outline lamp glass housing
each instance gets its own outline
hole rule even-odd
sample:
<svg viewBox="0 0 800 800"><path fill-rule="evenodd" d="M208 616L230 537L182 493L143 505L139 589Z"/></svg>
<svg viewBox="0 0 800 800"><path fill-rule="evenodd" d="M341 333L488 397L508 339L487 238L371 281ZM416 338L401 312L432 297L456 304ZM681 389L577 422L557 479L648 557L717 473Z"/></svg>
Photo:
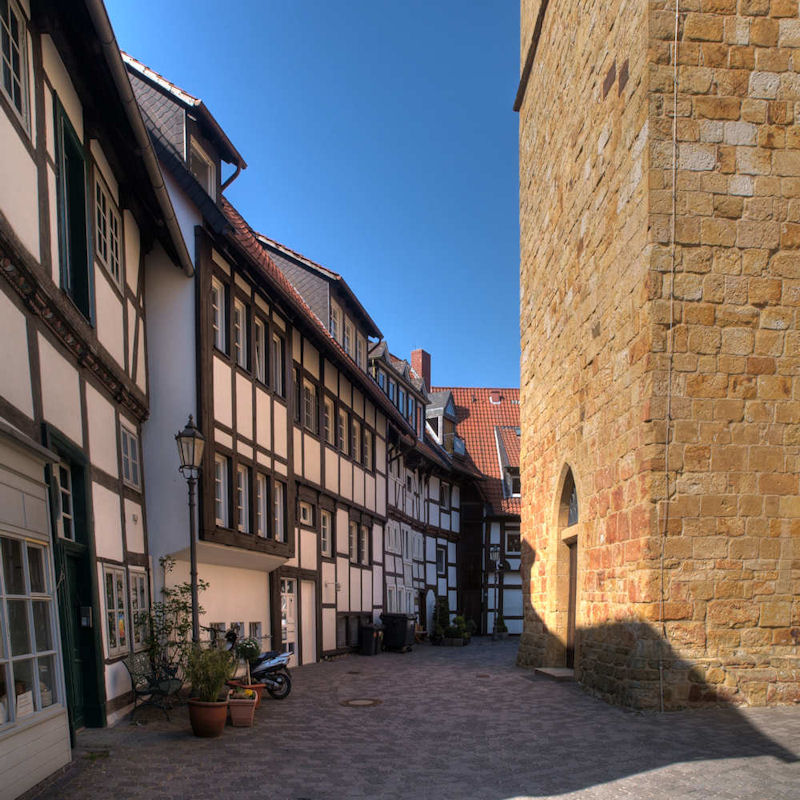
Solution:
<svg viewBox="0 0 800 800"><path fill-rule="evenodd" d="M185 428L175 437L179 453L180 461L182 470L189 469L197 470L201 466L204 447L204 438L201 433L194 424L191 414L189 420Z"/></svg>

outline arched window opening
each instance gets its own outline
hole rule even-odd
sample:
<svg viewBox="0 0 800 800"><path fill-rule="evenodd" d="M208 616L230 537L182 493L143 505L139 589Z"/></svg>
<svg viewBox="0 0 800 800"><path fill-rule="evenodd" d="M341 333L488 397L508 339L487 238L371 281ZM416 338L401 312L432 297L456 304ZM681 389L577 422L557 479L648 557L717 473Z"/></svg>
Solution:
<svg viewBox="0 0 800 800"><path fill-rule="evenodd" d="M571 468L565 477L562 492L560 506L560 523L562 527L570 527L576 525L579 520L579 512L577 492Z"/></svg>

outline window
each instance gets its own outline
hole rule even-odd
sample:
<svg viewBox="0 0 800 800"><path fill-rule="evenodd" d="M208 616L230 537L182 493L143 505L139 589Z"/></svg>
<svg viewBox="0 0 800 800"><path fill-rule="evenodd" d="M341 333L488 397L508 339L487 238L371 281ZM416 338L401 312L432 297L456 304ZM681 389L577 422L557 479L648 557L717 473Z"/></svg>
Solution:
<svg viewBox="0 0 800 800"><path fill-rule="evenodd" d="M104 566L104 579L106 606L106 624L108 651L109 656L113 656L126 654L129 650L128 633L128 623L125 605L125 571L121 568Z"/></svg>
<svg viewBox="0 0 800 800"><path fill-rule="evenodd" d="M303 380L303 422L305 427L317 435L319 431L318 393L316 387L310 380Z"/></svg>
<svg viewBox="0 0 800 800"><path fill-rule="evenodd" d="M314 507L309 503L305 501L301 501L299 504L299 523L308 527L314 527Z"/></svg>
<svg viewBox="0 0 800 800"><path fill-rule="evenodd" d="M285 396L285 376L284 361L285 345L283 337L277 334L273 334L272 345L273 385L273 389L275 393L281 396Z"/></svg>
<svg viewBox="0 0 800 800"><path fill-rule="evenodd" d="M130 485L139 488L141 484L140 479L139 452L139 446L138 437L125 426L121 425L120 430L122 457L122 462L123 480Z"/></svg>
<svg viewBox="0 0 800 800"><path fill-rule="evenodd" d="M359 553L359 560L362 565L369 565L369 531L367 525L361 525L360 528Z"/></svg>
<svg viewBox="0 0 800 800"><path fill-rule="evenodd" d="M394 586L387 586L387 613L394 613L396 610L396 590Z"/></svg>
<svg viewBox="0 0 800 800"><path fill-rule="evenodd" d="M360 335L356 335L356 362L363 370L365 367L365 356L366 346L364 338Z"/></svg>
<svg viewBox="0 0 800 800"><path fill-rule="evenodd" d="M229 483L229 459L221 455L215 456L215 513L216 523L223 527L229 527L228 497L229 493L228 487Z"/></svg>
<svg viewBox="0 0 800 800"><path fill-rule="evenodd" d="M273 490L273 533L275 541L282 542L286 542L286 485L281 481L275 479Z"/></svg>
<svg viewBox="0 0 800 800"><path fill-rule="evenodd" d="M521 537L519 529L508 529L506 532L506 538L505 551L506 555L513 554L519 554L521 551Z"/></svg>
<svg viewBox="0 0 800 800"><path fill-rule="evenodd" d="M402 530L401 532L403 560L409 563L412 559L411 549L412 545L411 540L411 535L409 530Z"/></svg>
<svg viewBox="0 0 800 800"><path fill-rule="evenodd" d="M409 395L408 400L408 405L407 416L412 425L414 425L415 411L415 402L413 397Z"/></svg>
<svg viewBox="0 0 800 800"><path fill-rule="evenodd" d="M267 365L266 360L266 326L262 320L256 318L254 322L254 371L256 379L262 383L266 383L266 369Z"/></svg>
<svg viewBox="0 0 800 800"><path fill-rule="evenodd" d="M251 533L250 516L250 488L251 472L250 468L244 465L237 465L237 479L236 494L237 516L237 526L239 531L243 533Z"/></svg>
<svg viewBox="0 0 800 800"><path fill-rule="evenodd" d="M129 581L132 624L132 631L134 650L142 649L146 644L149 603L148 599L149 595L147 577L144 571L129 569Z"/></svg>
<svg viewBox="0 0 800 800"><path fill-rule="evenodd" d="M405 408L406 396L406 392L402 387L398 387L398 401L397 406L402 414Z"/></svg>
<svg viewBox="0 0 800 800"><path fill-rule="evenodd" d="M360 423L355 419L351 419L351 439L350 454L354 460L358 461L362 455L361 448L361 430Z"/></svg>
<svg viewBox="0 0 800 800"><path fill-rule="evenodd" d="M413 491L413 479L412 475L408 474L407 473L406 480L406 490L410 493L414 492Z"/></svg>
<svg viewBox="0 0 800 800"><path fill-rule="evenodd" d="M368 470L372 470L373 466L373 459L372 454L373 444L372 433L368 429L364 429L362 442L363 446L363 454L362 463Z"/></svg>
<svg viewBox="0 0 800 800"><path fill-rule="evenodd" d="M349 419L347 413L340 407L338 414L338 440L339 448L343 453L347 454L348 452L349 436L348 423Z"/></svg>
<svg viewBox="0 0 800 800"><path fill-rule="evenodd" d="M339 308L336 304L332 303L331 302L329 320L329 330L332 337L338 341L340 341L341 331L341 312Z"/></svg>
<svg viewBox="0 0 800 800"><path fill-rule="evenodd" d="M189 169L191 173L197 180L206 192L213 197L216 195L216 185L214 164L211 159L193 138L190 143L189 162Z"/></svg>
<svg viewBox="0 0 800 800"><path fill-rule="evenodd" d="M449 509L451 505L451 497L450 488L449 484L442 482L440 484L440 505L445 508Z"/></svg>
<svg viewBox="0 0 800 800"><path fill-rule="evenodd" d="M395 401L396 385L394 381L390 380L389 383L388 395L391 402L394 403Z"/></svg>
<svg viewBox="0 0 800 800"><path fill-rule="evenodd" d="M13 1L0 0L0 37L2 41L2 48L0 60L0 83L4 92L27 129L28 123L27 53L25 35L26 27L24 18Z"/></svg>
<svg viewBox="0 0 800 800"><path fill-rule="evenodd" d="M5 623L0 629L0 731L3 724L27 717L59 701L54 623L54 604L49 579L48 550L32 543L1 536L3 581L0 585L0 618ZM13 694L8 687L14 687Z"/></svg>
<svg viewBox="0 0 800 800"><path fill-rule="evenodd" d="M436 563L437 575L441 577L446 575L447 557L447 550L446 546L437 545L436 550Z"/></svg>
<svg viewBox="0 0 800 800"><path fill-rule="evenodd" d="M260 645L262 640L262 622L252 622L252 620L249 624L248 635L251 638L255 639Z"/></svg>
<svg viewBox="0 0 800 800"><path fill-rule="evenodd" d="M344 327L344 333L343 346L346 353L352 357L353 353L353 338L354 334L353 330L353 326L351 322L348 318L345 318Z"/></svg>
<svg viewBox="0 0 800 800"><path fill-rule="evenodd" d="M60 266L62 287L86 319L91 319L92 285L89 260L90 246L87 232L88 228L86 193L86 169L83 148L64 111L56 99L55 112L57 143L57 182Z"/></svg>
<svg viewBox="0 0 800 800"><path fill-rule="evenodd" d="M57 529L60 536L71 541L76 541L74 506L71 469L69 465L62 462L55 467L55 472L59 505L57 512Z"/></svg>
<svg viewBox="0 0 800 800"><path fill-rule="evenodd" d="M267 476L257 472L256 479L256 534L265 539L268 535L268 487Z"/></svg>
<svg viewBox="0 0 800 800"><path fill-rule="evenodd" d="M117 285L121 286L121 228L120 217L106 188L100 179L96 177L95 186L95 242L97 256Z"/></svg>
<svg viewBox="0 0 800 800"><path fill-rule="evenodd" d="M351 562L358 562L358 524L354 521L349 521L349 558Z"/></svg>
<svg viewBox="0 0 800 800"><path fill-rule="evenodd" d="M226 294L224 285L216 279L212 279L211 293L212 311L212 322L214 333L214 346L222 352L226 352Z"/></svg>
<svg viewBox="0 0 800 800"><path fill-rule="evenodd" d="M521 492L521 480L519 467L512 467L510 466L505 468L505 485L504 487L507 493L506 496L520 496Z"/></svg>
<svg viewBox="0 0 800 800"><path fill-rule="evenodd" d="M333 402L329 397L325 397L324 400L323 423L324 431L324 438L326 442L331 445L335 445L334 418L334 406Z"/></svg>
<svg viewBox="0 0 800 800"><path fill-rule="evenodd" d="M321 554L327 557L331 557L333 553L332 520L332 513L326 510L320 510L320 530Z"/></svg>
<svg viewBox="0 0 800 800"><path fill-rule="evenodd" d="M234 361L242 368L247 369L248 365L247 317L247 308L244 303L238 300L234 300L233 319L233 333Z"/></svg>
<svg viewBox="0 0 800 800"><path fill-rule="evenodd" d="M300 424L302 416L301 406L302 404L302 396L300 378L300 371L298 367L294 367L292 370L292 389L294 420L295 423Z"/></svg>

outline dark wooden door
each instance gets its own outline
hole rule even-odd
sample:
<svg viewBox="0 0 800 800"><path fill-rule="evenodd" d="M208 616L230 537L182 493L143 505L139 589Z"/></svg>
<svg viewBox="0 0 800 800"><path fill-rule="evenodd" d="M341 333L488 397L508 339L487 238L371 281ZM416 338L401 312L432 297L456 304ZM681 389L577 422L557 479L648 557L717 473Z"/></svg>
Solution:
<svg viewBox="0 0 800 800"><path fill-rule="evenodd" d="M568 544L569 560L569 584L567 630L566 657L566 668L574 668L575 656L576 622L577 588L577 540Z"/></svg>
<svg viewBox="0 0 800 800"><path fill-rule="evenodd" d="M68 709L72 729L77 730L83 727L102 724L98 716L101 712L97 686L98 661L96 651L95 628L101 621L95 613L87 547L78 543L61 541L57 549L60 563L59 586L59 607Z"/></svg>

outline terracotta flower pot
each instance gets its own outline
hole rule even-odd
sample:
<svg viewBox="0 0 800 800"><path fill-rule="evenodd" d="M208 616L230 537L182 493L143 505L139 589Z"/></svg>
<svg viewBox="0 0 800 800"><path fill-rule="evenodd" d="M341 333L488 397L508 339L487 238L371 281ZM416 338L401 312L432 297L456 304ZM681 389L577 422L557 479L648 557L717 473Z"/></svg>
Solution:
<svg viewBox="0 0 800 800"><path fill-rule="evenodd" d="M231 721L232 725L238 727L249 727L253 725L254 713L257 702L255 698L251 699L242 699L230 698L228 702L228 707L230 711Z"/></svg>
<svg viewBox="0 0 800 800"><path fill-rule="evenodd" d="M235 688L250 689L256 692L257 696L256 703L256 709L260 706L262 699L263 692L266 687L265 683L248 684L244 681L240 680L230 680L225 683L231 687Z"/></svg>
<svg viewBox="0 0 800 800"><path fill-rule="evenodd" d="M188 702L190 722L194 735L200 737L211 738L220 736L224 730L227 714L228 701L208 702L190 698Z"/></svg>

